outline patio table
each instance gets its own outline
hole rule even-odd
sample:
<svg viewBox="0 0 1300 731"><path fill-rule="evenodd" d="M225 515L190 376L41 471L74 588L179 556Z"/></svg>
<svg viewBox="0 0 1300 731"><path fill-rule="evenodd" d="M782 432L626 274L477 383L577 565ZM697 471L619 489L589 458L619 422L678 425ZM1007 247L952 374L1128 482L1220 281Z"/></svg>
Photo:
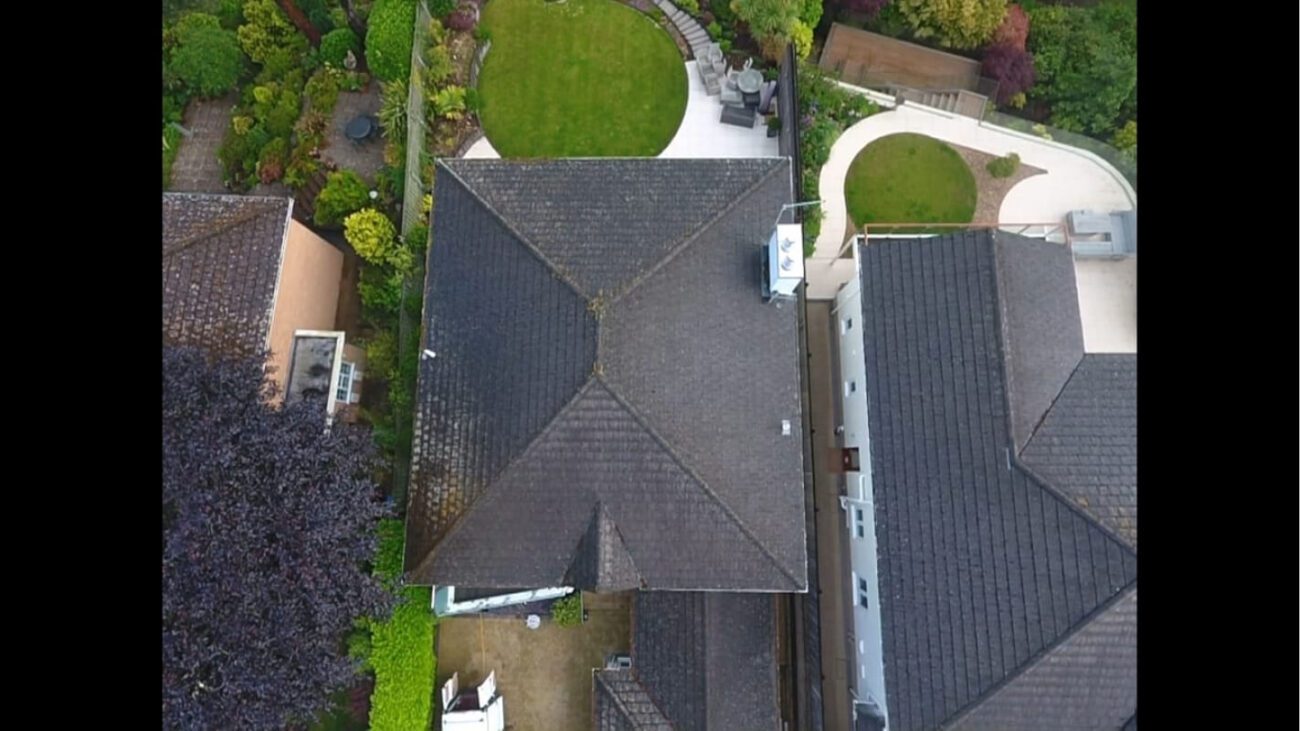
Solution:
<svg viewBox="0 0 1300 731"><path fill-rule="evenodd" d="M367 115L361 115L348 122L344 131L347 138L355 143L366 139L370 137L374 130L374 122L373 118Z"/></svg>

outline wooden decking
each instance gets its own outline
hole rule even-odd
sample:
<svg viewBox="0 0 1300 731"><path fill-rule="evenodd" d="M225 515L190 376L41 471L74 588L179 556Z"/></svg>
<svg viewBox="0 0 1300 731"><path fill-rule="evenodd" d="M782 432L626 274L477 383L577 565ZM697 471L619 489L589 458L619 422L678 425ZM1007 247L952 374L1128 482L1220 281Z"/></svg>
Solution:
<svg viewBox="0 0 1300 731"><path fill-rule="evenodd" d="M963 90L974 92L979 90L980 64L973 60L844 25L835 22L831 29L819 61L819 67L848 83L864 85L895 85L924 90Z"/></svg>

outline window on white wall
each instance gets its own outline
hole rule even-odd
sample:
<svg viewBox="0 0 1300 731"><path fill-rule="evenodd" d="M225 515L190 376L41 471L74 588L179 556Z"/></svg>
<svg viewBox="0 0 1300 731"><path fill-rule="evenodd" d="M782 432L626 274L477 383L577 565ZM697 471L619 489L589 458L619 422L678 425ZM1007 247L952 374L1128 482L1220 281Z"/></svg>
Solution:
<svg viewBox="0 0 1300 731"><path fill-rule="evenodd" d="M858 539L865 538L865 520L863 508L855 508L854 520L855 526L855 533Z"/></svg>
<svg viewBox="0 0 1300 731"><path fill-rule="evenodd" d="M849 318L844 318L841 323L842 327L842 333L846 333L853 328L853 321L851 317Z"/></svg>
<svg viewBox="0 0 1300 731"><path fill-rule="evenodd" d="M844 395L847 397L852 394L856 392L856 381L846 381L844 384Z"/></svg>
<svg viewBox="0 0 1300 731"><path fill-rule="evenodd" d="M859 577L857 581L858 597L858 602L861 607L865 608L869 608L869 604L867 592L868 590L868 585L865 579Z"/></svg>
<svg viewBox="0 0 1300 731"><path fill-rule="evenodd" d="M354 392L354 386L360 379L361 373L352 362L342 361L336 391L336 401L340 403L350 403L358 401L359 394Z"/></svg>

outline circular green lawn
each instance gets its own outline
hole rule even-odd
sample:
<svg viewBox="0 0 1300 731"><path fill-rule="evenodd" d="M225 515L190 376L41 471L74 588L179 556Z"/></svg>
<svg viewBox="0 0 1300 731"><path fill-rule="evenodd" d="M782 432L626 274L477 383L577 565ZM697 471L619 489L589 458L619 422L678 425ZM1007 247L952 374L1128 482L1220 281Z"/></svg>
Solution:
<svg viewBox="0 0 1300 731"><path fill-rule="evenodd" d="M478 82L483 106L480 113L485 135L504 158L573 157L654 157L668 145L682 121L688 91L684 60L668 33L646 14L612 0L492 0L484 6L482 25L491 32L491 45Z"/></svg>
<svg viewBox="0 0 1300 731"><path fill-rule="evenodd" d="M845 192L849 214L856 225L876 223L964 223L971 221L975 209L977 192L975 178L966 163L954 149L940 141L920 134L900 133L879 138L862 149L850 166L845 183Z"/></svg>

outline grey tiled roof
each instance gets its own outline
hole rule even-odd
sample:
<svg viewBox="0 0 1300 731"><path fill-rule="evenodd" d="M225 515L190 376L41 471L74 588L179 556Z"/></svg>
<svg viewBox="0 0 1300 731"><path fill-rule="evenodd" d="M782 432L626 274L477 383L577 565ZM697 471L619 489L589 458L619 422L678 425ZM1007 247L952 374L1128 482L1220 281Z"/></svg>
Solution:
<svg viewBox="0 0 1300 731"><path fill-rule="evenodd" d="M545 163L461 160L439 162L425 301L425 347L437 353L420 364L406 568L412 582L486 586L551 585L568 579L585 588L800 590L806 586L801 444L781 434L781 419L800 420L797 314L789 304L779 307L761 303L757 256L791 190L787 160L639 160L559 160Z"/></svg>
<svg viewBox="0 0 1300 731"><path fill-rule="evenodd" d="M1072 253L1068 247L1044 240L1004 235L995 238L998 293L1004 346L1005 370L1013 433L1017 451L1022 448L1083 355L1083 341Z"/></svg>
<svg viewBox="0 0 1300 731"><path fill-rule="evenodd" d="M931 729L943 724L1022 671L1136 579L1136 553L1023 468L1016 456L1007 382L1008 356L1003 339L1006 311L998 289L1006 270L997 259L1018 254L1018 240L981 231L916 240L882 240L861 248L865 356L867 368L871 462L876 518L887 701L891 730Z"/></svg>
<svg viewBox="0 0 1300 731"><path fill-rule="evenodd" d="M1090 354L1085 356L1022 452L1020 457L1037 474L1073 499L1078 505L1136 548L1137 542L1137 473L1136 354Z"/></svg>
<svg viewBox="0 0 1300 731"><path fill-rule="evenodd" d="M948 728L958 731L1069 731L1088 729L1120 729L1133 716L1137 698L1137 589L1133 588L1036 662Z"/></svg>
<svg viewBox="0 0 1300 731"><path fill-rule="evenodd" d="M593 673L593 705L596 731L674 731L673 726L667 721L630 670L602 670Z"/></svg>
<svg viewBox="0 0 1300 731"><path fill-rule="evenodd" d="M638 593L634 613L633 674L663 714L680 731L703 731L707 729L744 729L748 731L775 731L780 727L775 652L776 635L774 597L761 593L642 592Z"/></svg>
<svg viewBox="0 0 1300 731"><path fill-rule="evenodd" d="M231 355L257 355L267 348L291 201L287 198L178 193L162 194L163 241L162 246L163 335L166 342L196 346Z"/></svg>

